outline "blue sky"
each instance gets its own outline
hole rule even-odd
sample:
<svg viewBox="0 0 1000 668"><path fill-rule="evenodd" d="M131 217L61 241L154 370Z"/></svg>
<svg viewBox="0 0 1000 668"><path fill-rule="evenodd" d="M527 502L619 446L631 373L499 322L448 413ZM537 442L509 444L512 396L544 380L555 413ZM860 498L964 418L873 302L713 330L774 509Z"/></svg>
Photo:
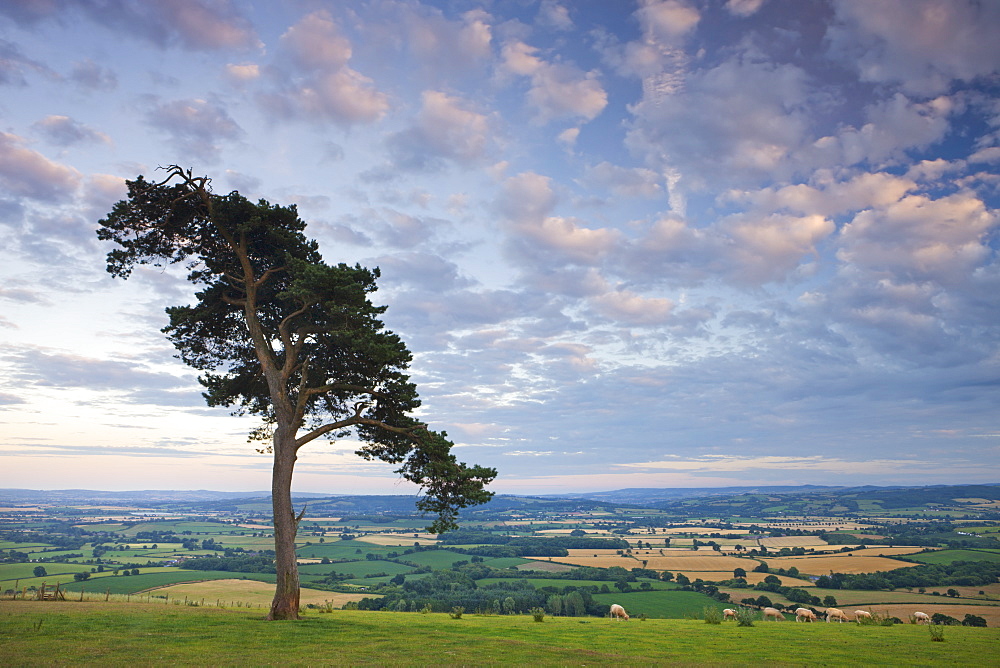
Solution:
<svg viewBox="0 0 1000 668"><path fill-rule="evenodd" d="M296 205L328 261L380 266L385 319L414 352L413 374L424 402L421 417L453 437L461 460L497 467L499 492L540 493L624 488L786 484L924 484L998 481L1000 343L1000 173L1000 3L959 0L683 0L333 1L132 0L17 0L0 5L0 487L259 490L268 488L270 461L245 441L253 422L204 407L194 373L179 363L161 333L165 307L192 300L181 272L145 269L126 282L108 277L96 223L124 193L124 180L174 162L211 177L216 190ZM295 489L331 493L410 493L387 466L363 462L348 441L311 444L300 453Z"/></svg>

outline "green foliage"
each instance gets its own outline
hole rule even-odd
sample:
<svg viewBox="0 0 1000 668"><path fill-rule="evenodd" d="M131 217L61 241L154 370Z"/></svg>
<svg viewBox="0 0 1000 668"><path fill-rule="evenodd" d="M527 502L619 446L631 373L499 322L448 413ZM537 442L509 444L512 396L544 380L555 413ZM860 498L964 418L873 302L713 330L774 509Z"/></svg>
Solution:
<svg viewBox="0 0 1000 668"><path fill-rule="evenodd" d="M945 640L944 635L944 630L943 626L937 625L929 625L928 629L932 642L942 642Z"/></svg>
<svg viewBox="0 0 1000 668"><path fill-rule="evenodd" d="M717 607L711 606L707 606L703 609L704 621L708 624L721 624L722 620L722 613Z"/></svg>
<svg viewBox="0 0 1000 668"><path fill-rule="evenodd" d="M752 627L756 618L756 614L753 609L745 606L740 606L735 609L737 625L743 627Z"/></svg>
<svg viewBox="0 0 1000 668"><path fill-rule="evenodd" d="M964 618L962 622L962 626L983 627L987 627L986 619L980 616L967 613Z"/></svg>
<svg viewBox="0 0 1000 668"><path fill-rule="evenodd" d="M534 622L543 622L545 615L545 608L535 606L530 611L533 617Z"/></svg>
<svg viewBox="0 0 1000 668"><path fill-rule="evenodd" d="M454 606L449 614L452 619L461 619L464 612L465 608L461 606Z"/></svg>
<svg viewBox="0 0 1000 668"><path fill-rule="evenodd" d="M209 180L173 165L162 183L150 183L141 176L127 183L128 193L99 224L98 238L117 244L108 254L108 272L127 279L135 265L161 266L186 262L189 281L200 288L195 305L168 307L170 324L163 329L185 363L199 371L207 405L233 407L237 413L257 415L263 422L251 437L272 441L275 460L290 466L297 448L313 439L355 437L363 443L357 455L398 465L396 473L424 489L416 507L437 517L430 528L437 532L453 528L459 509L488 500L493 495L484 489L497 473L490 469L457 462L446 434L430 431L411 415L421 404L406 372L412 356L396 333L385 331L380 318L386 308L374 306L368 296L377 289L378 269L325 264L316 242L304 236L305 225L294 206L273 205L263 200L255 204L235 192L218 196L211 191ZM290 492L290 478L281 483L282 499Z"/></svg>

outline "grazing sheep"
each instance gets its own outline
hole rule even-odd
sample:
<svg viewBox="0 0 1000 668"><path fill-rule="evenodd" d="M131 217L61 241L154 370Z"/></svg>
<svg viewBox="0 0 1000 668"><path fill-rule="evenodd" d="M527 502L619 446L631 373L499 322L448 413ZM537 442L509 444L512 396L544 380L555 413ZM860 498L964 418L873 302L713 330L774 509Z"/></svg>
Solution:
<svg viewBox="0 0 1000 668"><path fill-rule="evenodd" d="M737 617L736 611L733 609L724 609L723 611L724 619L736 619Z"/></svg>
<svg viewBox="0 0 1000 668"><path fill-rule="evenodd" d="M817 618L815 614L812 610L799 607L795 612L797 622L803 621L806 622L811 622L816 621Z"/></svg>
<svg viewBox="0 0 1000 668"><path fill-rule="evenodd" d="M849 621L847 615L842 610L835 608L826 608L826 622L830 622L832 618L837 620L840 624L845 621Z"/></svg>
<svg viewBox="0 0 1000 668"><path fill-rule="evenodd" d="M872 616L870 612L863 610L856 610L854 614L857 622L861 624L863 619L870 621L872 620Z"/></svg>
<svg viewBox="0 0 1000 668"><path fill-rule="evenodd" d="M629 616L621 605L617 604L613 604L610 608L610 616L617 621L620 619L629 620Z"/></svg>
<svg viewBox="0 0 1000 668"><path fill-rule="evenodd" d="M917 611L913 615L913 617L917 623L923 622L930 623L930 617L926 613Z"/></svg>
<svg viewBox="0 0 1000 668"><path fill-rule="evenodd" d="M763 617L765 621L769 619L774 619L775 621L779 621L783 619L783 615L776 609L772 607L765 607L763 610Z"/></svg>

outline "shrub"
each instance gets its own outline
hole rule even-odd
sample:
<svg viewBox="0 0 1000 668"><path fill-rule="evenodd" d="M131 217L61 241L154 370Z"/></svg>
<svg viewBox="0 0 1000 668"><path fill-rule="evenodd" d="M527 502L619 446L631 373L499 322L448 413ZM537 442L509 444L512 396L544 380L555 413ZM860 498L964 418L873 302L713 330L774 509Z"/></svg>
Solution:
<svg viewBox="0 0 1000 668"><path fill-rule="evenodd" d="M937 625L929 625L928 628L931 637L931 641L938 642L944 642L944 630L943 626Z"/></svg>
<svg viewBox="0 0 1000 668"><path fill-rule="evenodd" d="M706 606L704 609L704 621L708 624L721 624L722 618L721 612L718 608L711 606Z"/></svg>
<svg viewBox="0 0 1000 668"><path fill-rule="evenodd" d="M449 614L452 619L461 619L465 609L461 606L455 606Z"/></svg>
<svg viewBox="0 0 1000 668"><path fill-rule="evenodd" d="M736 619L739 627L753 627L753 622L756 616L755 612L750 608L741 606L741 607L736 608Z"/></svg>
<svg viewBox="0 0 1000 668"><path fill-rule="evenodd" d="M530 611L532 615L535 622L541 622L544 620L545 612L544 608L538 607L533 607Z"/></svg>
<svg viewBox="0 0 1000 668"><path fill-rule="evenodd" d="M987 627L987 623L984 617L971 614L966 614L962 624L964 626L983 627Z"/></svg>

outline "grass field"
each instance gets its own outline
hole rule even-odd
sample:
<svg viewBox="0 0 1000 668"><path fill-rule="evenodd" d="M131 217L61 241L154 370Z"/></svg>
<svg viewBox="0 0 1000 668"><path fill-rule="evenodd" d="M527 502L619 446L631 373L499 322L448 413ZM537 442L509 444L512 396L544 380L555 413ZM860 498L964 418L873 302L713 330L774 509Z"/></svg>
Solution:
<svg viewBox="0 0 1000 668"><path fill-rule="evenodd" d="M444 614L338 611L328 614L309 614L301 622L264 622L259 610L105 603L4 602L0 602L0 629L6 666L106 666L142 664L148 666L256 666L375 665L412 666L445 665L616 666L853 665L906 666L983 665L1000 641L1000 630L948 626L944 642L931 642L927 628L908 624L886 627L833 624L757 623L752 628L677 619L619 622L595 618L548 618L538 624L529 616L465 616L457 621Z"/></svg>
<svg viewBox="0 0 1000 668"><path fill-rule="evenodd" d="M948 549L930 553L917 555L910 558L925 564L949 564L956 561L981 561L1000 562L1000 552L981 550Z"/></svg>

